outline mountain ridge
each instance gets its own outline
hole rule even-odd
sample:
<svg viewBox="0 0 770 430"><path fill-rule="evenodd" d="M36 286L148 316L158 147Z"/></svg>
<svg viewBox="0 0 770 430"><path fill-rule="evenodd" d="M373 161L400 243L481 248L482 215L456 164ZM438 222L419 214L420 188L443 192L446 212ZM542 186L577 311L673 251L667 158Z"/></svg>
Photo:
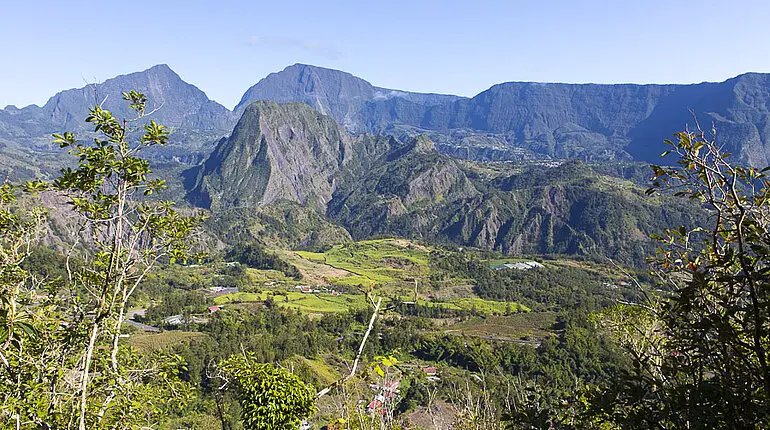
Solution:
<svg viewBox="0 0 770 430"><path fill-rule="evenodd" d="M692 224L693 210L675 201L648 199L641 188L626 181L601 174L579 161L560 163L550 167L536 164L524 168L500 166L494 177L487 177L487 168L442 154L426 136L419 136L403 142L392 137L350 134L330 116L322 114L303 103L280 103L261 101L250 104L231 136L220 141L210 157L200 166L188 172L188 200L215 213L260 213L276 204L292 204L309 209L346 229L355 240L386 235L445 242L496 250L510 254L544 253L626 255L631 259L642 258L652 245L648 235L662 227L662 220L687 225Z"/></svg>
<svg viewBox="0 0 770 430"><path fill-rule="evenodd" d="M279 102L302 102L333 117L350 131L356 133L391 134L401 139L426 132L440 144L442 151L455 154L486 154L497 145L478 141L490 139L506 148L513 148L551 158L580 158L588 160L622 160L657 161L657 156L663 149L662 141L676 131L695 126L694 114L702 123L714 122L718 128L729 130L726 145L746 162L755 165L770 165L770 132L765 125L770 121L765 102L770 103L770 75L754 72L742 74L724 81L687 84L643 84L551 83L514 81L497 84L471 98L443 95L431 101L428 95L418 93L381 99L374 97L375 90L387 91L349 73L296 63L262 80L248 90L236 108L236 112L255 99L267 99ZM465 140L456 140L455 133L466 129L478 144L471 145ZM743 105L741 99L744 93L754 93L753 106ZM518 158L522 154L496 150L497 156Z"/></svg>
<svg viewBox="0 0 770 430"><path fill-rule="evenodd" d="M745 163L760 167L770 164L770 74L750 72L723 81L692 84L569 84L513 81L497 84L471 98L442 94L416 93L378 87L347 72L298 63L264 77L246 91L233 112L212 100L201 90L185 81L167 65L157 65L143 71L118 76L92 86L61 91L49 99L44 106L31 105L20 109L12 106L0 111L0 138L17 152L29 150L50 151L50 133L66 130L88 131L83 121L90 106L106 99L105 106L119 116L130 115L121 100L120 92L133 88L147 93L150 107L161 107L152 118L172 129L171 146L159 151L158 160L195 164L209 153L217 140L228 135L248 105L255 100L304 103L333 118L350 132L389 135L405 141L422 134L428 135L441 152L472 159L510 161L576 158L592 161L635 161L658 162L658 156L664 149L663 140L686 127L695 128L695 117L707 129L714 123L726 148Z"/></svg>

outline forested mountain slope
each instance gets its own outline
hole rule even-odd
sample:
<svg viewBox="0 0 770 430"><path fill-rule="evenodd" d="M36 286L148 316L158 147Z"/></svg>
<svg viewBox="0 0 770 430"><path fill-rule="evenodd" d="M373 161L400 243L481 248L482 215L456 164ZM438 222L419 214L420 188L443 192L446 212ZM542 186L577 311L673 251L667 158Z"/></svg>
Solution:
<svg viewBox="0 0 770 430"><path fill-rule="evenodd" d="M229 139L223 139L205 163L188 172L188 199L195 204L217 212L236 208L265 208L279 202L293 202L312 209L344 227L357 239L385 235L392 235L433 240L498 250L508 253L546 253L620 255L625 259L638 259L649 249L649 234L670 225L691 224L696 209L673 203L664 197L647 198L640 187L625 179L600 173L580 161L519 166L500 165L491 174L483 164L462 161L440 153L429 139L422 136L403 142L393 138L349 134L329 116L322 115L306 105L258 102L249 106Z"/></svg>

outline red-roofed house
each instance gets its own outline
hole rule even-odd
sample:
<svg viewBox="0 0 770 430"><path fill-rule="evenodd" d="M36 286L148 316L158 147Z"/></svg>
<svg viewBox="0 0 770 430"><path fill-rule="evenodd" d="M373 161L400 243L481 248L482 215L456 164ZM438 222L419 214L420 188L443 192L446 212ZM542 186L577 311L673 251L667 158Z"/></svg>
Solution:
<svg viewBox="0 0 770 430"><path fill-rule="evenodd" d="M422 370L426 375L431 376L435 376L437 373L437 369L434 367L424 367Z"/></svg>

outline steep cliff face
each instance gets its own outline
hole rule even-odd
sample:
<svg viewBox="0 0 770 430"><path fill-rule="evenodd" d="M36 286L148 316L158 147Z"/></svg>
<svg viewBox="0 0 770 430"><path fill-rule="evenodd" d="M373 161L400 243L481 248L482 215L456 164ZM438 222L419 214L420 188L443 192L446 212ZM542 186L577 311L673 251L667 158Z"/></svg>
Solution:
<svg viewBox="0 0 770 430"><path fill-rule="evenodd" d="M281 200L296 202L323 211L331 196L342 173L350 164L353 169L362 162L356 157L377 145L377 140L370 137L355 138L349 135L331 117L323 115L303 104L279 104L272 102L255 102L246 109L230 137L221 141L209 158L198 170L189 195L190 200L197 204L215 209L233 207L262 206Z"/></svg>
<svg viewBox="0 0 770 430"><path fill-rule="evenodd" d="M244 112L247 106L256 101L263 100L268 100L280 103L293 102L299 102L307 104L323 114L332 116L343 125L350 125L358 119L358 106L366 100L372 99L376 90L371 84L350 74L333 70L296 64L278 73L272 73L252 87L248 89L235 109L236 114Z"/></svg>
<svg viewBox="0 0 770 430"><path fill-rule="evenodd" d="M357 132L375 131L371 124L386 124L393 121L384 120L371 121L372 112L389 113L405 105L415 119L420 118L425 107L457 100L462 97L448 95L415 93L376 87L364 80L345 72L302 64L295 64L277 73L272 73L248 89L234 110L238 116L252 103L259 100L268 100L281 103L292 102L302 102L325 114L331 116L350 131ZM399 119L397 114L393 119Z"/></svg>
<svg viewBox="0 0 770 430"><path fill-rule="evenodd" d="M272 74L247 91L235 112L241 112L250 102L261 99L283 102L295 101L305 103L333 117L350 131L387 134L402 136L405 129L432 135L442 151L470 158L519 160L532 154L558 158L578 158L595 161L657 161L664 147L662 142L673 133L695 125L694 114L706 130L716 126L728 149L750 164L763 167L770 163L770 124L767 107L770 103L770 74L745 74L724 82L687 85L613 85L513 82L498 84L470 99L452 96L411 93L379 88L347 73L305 65L294 65L281 72Z"/></svg>
<svg viewBox="0 0 770 430"><path fill-rule="evenodd" d="M746 74L720 83L706 83L691 85L623 85L512 83L498 84L469 100L460 100L429 108L419 126L429 129L444 130L467 128L506 136L510 145L557 157L577 157L589 160L630 160L656 161L664 146L662 140L687 127L696 128L696 119L707 131L715 124L722 142L729 150L754 166L766 166L769 162L768 155L770 150L766 144L770 138L768 110L770 99L770 74Z"/></svg>

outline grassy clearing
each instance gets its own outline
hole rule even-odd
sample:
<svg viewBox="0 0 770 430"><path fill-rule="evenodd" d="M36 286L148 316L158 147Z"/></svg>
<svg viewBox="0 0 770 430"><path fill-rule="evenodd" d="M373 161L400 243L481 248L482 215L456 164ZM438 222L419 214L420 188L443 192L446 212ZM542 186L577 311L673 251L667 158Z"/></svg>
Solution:
<svg viewBox="0 0 770 430"><path fill-rule="evenodd" d="M552 312L532 312L530 313L505 316L492 316L484 318L474 318L448 327L447 333L459 333L471 336L485 337L489 336L514 340L527 339L542 339L553 334L552 328L556 321L556 314Z"/></svg>
<svg viewBox="0 0 770 430"><path fill-rule="evenodd" d="M310 261L324 263L325 261L325 255L326 254L322 253L303 251L293 251L300 257Z"/></svg>
<svg viewBox="0 0 770 430"><path fill-rule="evenodd" d="M260 293L237 292L235 293L231 293L218 296L213 299L214 304L221 305L231 303L245 303L258 301L262 301L266 300L266 294Z"/></svg>
<svg viewBox="0 0 770 430"><path fill-rule="evenodd" d="M347 288L355 288L360 285L367 286L371 286L376 283L370 278L366 276L356 275L352 275L347 277L339 278L328 278L328 282L333 285L335 285Z"/></svg>
<svg viewBox="0 0 770 430"><path fill-rule="evenodd" d="M301 374L308 371L312 376L311 379L314 385L323 386L327 386L337 381L343 376L331 366L321 359L309 359L305 357L297 355L288 360L288 364L295 366L294 367L294 372Z"/></svg>
<svg viewBox="0 0 770 430"><path fill-rule="evenodd" d="M175 346L185 342L200 340L208 336L204 333L196 332L189 332L172 330L159 333L144 333L132 334L127 340L127 344L142 352L147 352L159 350Z"/></svg>
<svg viewBox="0 0 770 430"><path fill-rule="evenodd" d="M330 282L345 286L368 285L381 285L399 283L415 277L423 277L428 273L429 255L429 249L402 239L378 239L338 245L321 254L317 253L298 251L293 253L308 262L317 264L321 262L336 269L352 274L351 276L334 276L326 279Z"/></svg>
<svg viewBox="0 0 770 430"><path fill-rule="evenodd" d="M523 305L512 302L501 302L477 298L455 298L439 302L433 302L433 305L456 310L475 310L481 313L490 314L498 314L521 311L530 313L531 309Z"/></svg>
<svg viewBox="0 0 770 430"><path fill-rule="evenodd" d="M300 312L309 313L340 313L345 312L350 308L344 304L325 300L319 297L312 295L308 295L307 297L297 300L287 302L278 300L277 304L282 307L299 310Z"/></svg>
<svg viewBox="0 0 770 430"><path fill-rule="evenodd" d="M300 312L311 313L339 313L346 312L350 309L359 308L367 307L365 296L361 295L351 295L345 294L337 296L333 296L325 294L304 294L294 295L290 293L287 300L279 296L275 298L276 304L280 306L299 310Z"/></svg>
<svg viewBox="0 0 770 430"><path fill-rule="evenodd" d="M307 313L336 313L345 312L353 308L361 308L367 306L365 296L361 295L345 294L334 296L323 293L313 294L290 291L276 291L275 293L266 291L255 293L245 293L241 292L228 294L216 297L213 301L218 305L234 303L246 303L263 302L267 300L269 296L273 297L274 302L277 306L294 309Z"/></svg>
<svg viewBox="0 0 770 430"><path fill-rule="evenodd" d="M322 285L327 285L330 279L339 279L352 275L348 271L333 267L324 263L324 259L319 257L325 255L320 253L309 253L301 251L277 251L282 258L288 263L294 265L299 269L303 276L303 283ZM302 257L307 255L309 258Z"/></svg>
<svg viewBox="0 0 770 430"><path fill-rule="evenodd" d="M247 268L245 270L251 284L257 284L262 283L268 281L283 281L281 282L293 281L293 279L288 277L282 272L274 270L266 270Z"/></svg>

